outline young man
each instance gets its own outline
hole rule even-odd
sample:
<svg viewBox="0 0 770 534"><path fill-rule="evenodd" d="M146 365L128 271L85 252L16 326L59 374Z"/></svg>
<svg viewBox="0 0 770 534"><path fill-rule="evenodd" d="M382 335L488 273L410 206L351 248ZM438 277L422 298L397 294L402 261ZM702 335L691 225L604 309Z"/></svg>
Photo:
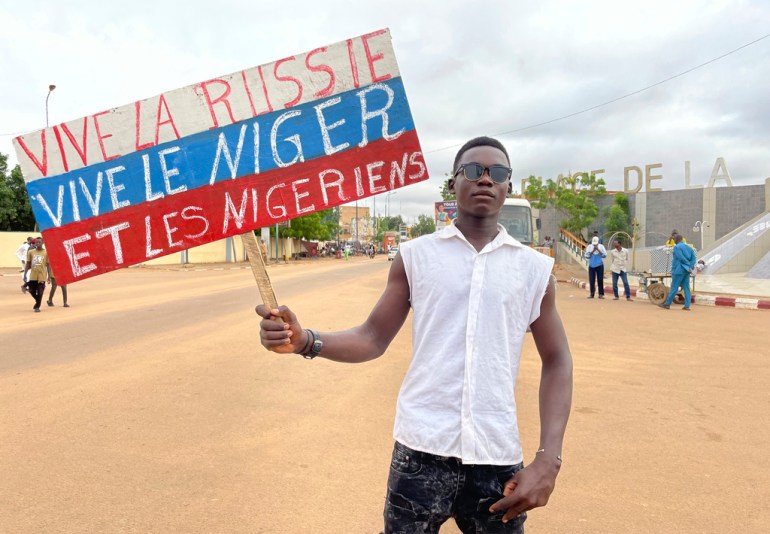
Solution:
<svg viewBox="0 0 770 534"><path fill-rule="evenodd" d="M672 267L671 271L672 279L670 292L665 302L658 305L663 308L669 309L672 302L680 287L684 290L684 310L689 311L691 302L690 283L689 277L696 265L696 258L693 249L685 243L681 235L675 233L674 238L675 244L672 255Z"/></svg>
<svg viewBox="0 0 770 534"><path fill-rule="evenodd" d="M35 241L35 247L28 251L27 260L25 268L25 276L28 271L30 272L28 286L29 292L35 301L33 311L37 313L40 312L40 307L45 291L45 287L46 281L50 279L51 274L47 251L43 250L43 241L41 237L37 237Z"/></svg>
<svg viewBox="0 0 770 534"><path fill-rule="evenodd" d="M611 252L611 260L612 284L614 296L614 300L618 300L619 296L618 279L620 278L623 282L626 300L631 302L631 293L627 276L626 268L628 260L628 253L627 249L623 248L618 240L614 240Z"/></svg>
<svg viewBox="0 0 770 534"><path fill-rule="evenodd" d="M17 249L16 254L21 263L21 271L20 271L22 279L21 289L22 293L26 293L28 289L27 286L27 281L25 278L25 270L27 259L27 254L30 249L34 247L34 239L31 237L27 237L26 241Z"/></svg>
<svg viewBox="0 0 770 534"><path fill-rule="evenodd" d="M596 288L598 284L599 299L604 299L604 265L603 260L607 255L605 247L599 243L599 238L594 236L591 243L586 247L585 256L588 260L589 264L589 284L590 292L589 299L594 299Z"/></svg>
<svg viewBox="0 0 770 534"><path fill-rule="evenodd" d="M279 353L299 353L311 358L317 356L340 362L363 362L382 355L413 309L413 359L399 394L394 429L395 445L392 457L384 515L384 533L435 533L452 516L463 533L522 532L527 510L547 504L561 465L562 442L571 405L572 361L566 335L555 305L555 281L551 274L553 260L514 240L498 222L498 215L511 188L508 153L499 141L481 136L468 142L458 151L448 189L457 197L458 217L443 230L403 243L391 268L386 289L365 322L346 331L323 333L303 329L293 312L284 306L271 310L260 304L262 346ZM540 392L540 447L526 467L519 437L514 393L522 345L529 326L542 361ZM434 312L440 309L456 310L450 317Z"/></svg>

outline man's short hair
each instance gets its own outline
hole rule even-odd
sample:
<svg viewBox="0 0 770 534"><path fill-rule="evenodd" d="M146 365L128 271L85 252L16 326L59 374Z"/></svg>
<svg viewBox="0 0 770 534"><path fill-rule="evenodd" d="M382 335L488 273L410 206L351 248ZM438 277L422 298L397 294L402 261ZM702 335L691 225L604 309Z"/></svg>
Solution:
<svg viewBox="0 0 770 534"><path fill-rule="evenodd" d="M465 143L459 150L455 158L453 166L453 173L457 171L459 162L463 154L470 149L481 146L489 146L497 149L504 153L510 167L510 158L507 151L504 146L499 140L485 136L481 136L472 139Z"/></svg>

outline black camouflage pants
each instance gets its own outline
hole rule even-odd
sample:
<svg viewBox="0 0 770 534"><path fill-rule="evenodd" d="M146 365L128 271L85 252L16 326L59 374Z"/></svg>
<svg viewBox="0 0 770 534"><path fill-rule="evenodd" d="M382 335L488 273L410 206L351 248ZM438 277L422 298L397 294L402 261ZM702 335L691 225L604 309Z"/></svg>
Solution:
<svg viewBox="0 0 770 534"><path fill-rule="evenodd" d="M452 517L464 534L524 533L523 524L526 514L502 524L502 512L491 514L488 508L502 497L503 484L524 466L520 464L510 466L466 465L456 458L446 458L413 450L397 442L393 450L384 515L384 534L437 534L441 525Z"/></svg>

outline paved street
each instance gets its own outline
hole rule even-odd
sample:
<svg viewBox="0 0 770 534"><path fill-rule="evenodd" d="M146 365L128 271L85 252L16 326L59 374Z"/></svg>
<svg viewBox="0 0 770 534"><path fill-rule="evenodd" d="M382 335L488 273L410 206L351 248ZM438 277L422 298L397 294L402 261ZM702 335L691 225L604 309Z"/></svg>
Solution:
<svg viewBox="0 0 770 534"><path fill-rule="evenodd" d="M221 533L378 533L392 440L391 431L396 396L409 359L409 322L382 359L352 366L266 353L258 343L257 319L253 311L259 293L248 269L191 271L131 268L70 285L70 308L54 307L33 315L31 297L20 294L17 275L0 278L0 533L96 532ZM559 283L558 301L575 359L575 395L558 486L547 508L531 512L527 533L762 533L770 520L770 469L766 468L770 439L766 416L770 407L769 312L700 307L687 314L676 307L667 312L642 301L586 300L584 290ZM380 257L309 261L269 268L279 301L293 307L305 325L322 331L350 326L364 319L384 286L390 262ZM517 392L525 453L531 459L538 440L537 388L539 365L533 342L527 339ZM450 524L441 533L457 533Z"/></svg>

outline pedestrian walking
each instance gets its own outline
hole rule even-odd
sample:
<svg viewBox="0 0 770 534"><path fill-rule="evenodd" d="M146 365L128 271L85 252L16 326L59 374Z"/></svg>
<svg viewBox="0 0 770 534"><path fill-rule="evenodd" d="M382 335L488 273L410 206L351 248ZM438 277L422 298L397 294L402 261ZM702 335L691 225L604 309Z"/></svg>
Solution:
<svg viewBox="0 0 770 534"><path fill-rule="evenodd" d="M30 248L34 248L34 240L32 237L28 237L17 250L15 254L21 263L21 271L20 269L22 283L21 288L22 293L26 293L28 289L27 283L27 279L25 277L25 271L27 259L27 254Z"/></svg>
<svg viewBox="0 0 770 534"><path fill-rule="evenodd" d="M47 251L43 247L43 241L41 237L35 238L35 247L29 250L27 254L27 261L25 267L25 277L29 271L29 277L28 288L30 293L35 301L33 311L39 314L41 304L45 291L45 283L50 279L51 274Z"/></svg>
<svg viewBox="0 0 770 534"><path fill-rule="evenodd" d="M692 248L684 242L681 235L675 233L674 240L675 243L672 254L672 266L671 273L672 277L671 288L667 298L665 302L659 305L661 308L669 309L672 302L680 288L684 291L684 310L689 311L691 303L690 280L690 276L694 269L696 264L696 257Z"/></svg>

